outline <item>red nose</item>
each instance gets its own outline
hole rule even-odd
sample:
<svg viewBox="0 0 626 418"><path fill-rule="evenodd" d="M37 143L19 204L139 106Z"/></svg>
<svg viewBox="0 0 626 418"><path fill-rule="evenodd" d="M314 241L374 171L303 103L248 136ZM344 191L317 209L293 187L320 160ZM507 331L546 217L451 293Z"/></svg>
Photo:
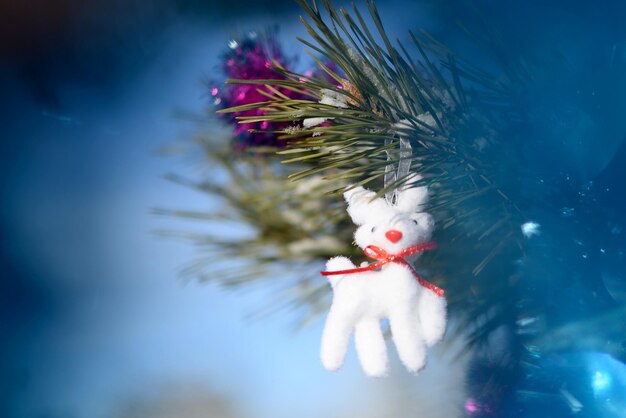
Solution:
<svg viewBox="0 0 626 418"><path fill-rule="evenodd" d="M385 233L385 235L388 240L394 243L398 242L402 237L402 233L400 231L394 230L390 230Z"/></svg>

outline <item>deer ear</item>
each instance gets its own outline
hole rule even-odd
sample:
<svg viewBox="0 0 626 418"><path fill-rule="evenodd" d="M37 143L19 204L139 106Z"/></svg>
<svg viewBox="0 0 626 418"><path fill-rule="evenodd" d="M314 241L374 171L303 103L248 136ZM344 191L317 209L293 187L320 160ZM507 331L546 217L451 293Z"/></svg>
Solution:
<svg viewBox="0 0 626 418"><path fill-rule="evenodd" d="M423 180L421 176L417 174L411 174L404 185L403 185L398 194L396 205L397 209L402 212L407 213L421 212L425 210L425 206L428 201L429 194L427 186L422 186L416 187L416 184Z"/></svg>
<svg viewBox="0 0 626 418"><path fill-rule="evenodd" d="M348 205L347 211L353 222L359 226L370 222L374 222L389 211L389 207L384 199L380 198L374 198L377 194L360 186L348 190L344 193L344 197Z"/></svg>

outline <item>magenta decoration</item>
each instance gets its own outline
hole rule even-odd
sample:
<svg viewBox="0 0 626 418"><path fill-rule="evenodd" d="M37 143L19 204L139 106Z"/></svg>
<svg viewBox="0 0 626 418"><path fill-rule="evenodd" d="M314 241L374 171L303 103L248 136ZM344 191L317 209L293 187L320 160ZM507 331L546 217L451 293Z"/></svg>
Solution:
<svg viewBox="0 0 626 418"><path fill-rule="evenodd" d="M280 80L286 78L273 69L274 61L289 70L296 60L286 58L275 36L276 31L269 31L262 36L253 31L241 39L234 39L229 42L227 51L223 55L222 70L226 79L250 80L265 79L273 79ZM236 119L241 116L255 116L264 115L264 111L259 108L245 111L221 114L222 118L234 126L235 148L241 150L251 147L260 146L284 146L284 141L279 140L280 133L259 131L281 131L288 127L290 123L276 123L267 121L243 123ZM213 82L210 91L215 105L219 108L226 108L265 101L268 99L259 90L269 91L266 86L255 84L228 84ZM301 98L299 94L281 87L276 87L281 93L293 98Z"/></svg>

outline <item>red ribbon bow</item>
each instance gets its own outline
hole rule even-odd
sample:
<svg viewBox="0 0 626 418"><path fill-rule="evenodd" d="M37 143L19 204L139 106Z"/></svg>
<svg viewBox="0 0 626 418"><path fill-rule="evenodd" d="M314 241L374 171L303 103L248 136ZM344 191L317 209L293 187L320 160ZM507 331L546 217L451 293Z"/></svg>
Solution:
<svg viewBox="0 0 626 418"><path fill-rule="evenodd" d="M403 265L407 267L417 279L420 285L432 291L439 296L444 296L444 290L433 284L427 281L420 275L414 269L404 258L410 255L427 250L436 249L436 244L433 240L425 243L409 247L396 254L389 254L383 249L373 245L367 246L364 250L365 255L373 259L380 260L368 266L351 269L334 271L323 271L320 273L324 276L348 274L352 274L374 270L388 263L395 263Z"/></svg>

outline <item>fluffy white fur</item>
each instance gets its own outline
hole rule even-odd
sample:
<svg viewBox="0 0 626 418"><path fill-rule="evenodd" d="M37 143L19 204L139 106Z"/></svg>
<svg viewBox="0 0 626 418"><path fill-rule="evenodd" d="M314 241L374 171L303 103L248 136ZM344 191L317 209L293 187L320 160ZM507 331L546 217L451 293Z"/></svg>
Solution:
<svg viewBox="0 0 626 418"><path fill-rule="evenodd" d="M388 263L377 271L328 276L334 295L323 334L321 348L321 361L326 368L334 371L342 366L352 332L354 331L356 348L360 362L366 374L377 377L385 376L388 372L388 362L386 345L380 326L381 319L388 318L394 342L400 359L409 371L416 373L425 366L426 358L426 347L434 344L442 338L446 328L446 302L444 298L421 286L408 268L397 263ZM344 194L348 205L348 213L358 228L355 233L355 241L361 249L371 245L378 246L393 255L406 248L429 240L434 226L433 217L422 211L428 198L427 187L414 187L401 190L395 204L388 204L384 198L373 199L376 194L361 187L357 187ZM327 263L327 272L356 268L347 257L333 257ZM401 231L402 238L394 244L384 235L391 230ZM419 179L416 175L411 181Z"/></svg>

